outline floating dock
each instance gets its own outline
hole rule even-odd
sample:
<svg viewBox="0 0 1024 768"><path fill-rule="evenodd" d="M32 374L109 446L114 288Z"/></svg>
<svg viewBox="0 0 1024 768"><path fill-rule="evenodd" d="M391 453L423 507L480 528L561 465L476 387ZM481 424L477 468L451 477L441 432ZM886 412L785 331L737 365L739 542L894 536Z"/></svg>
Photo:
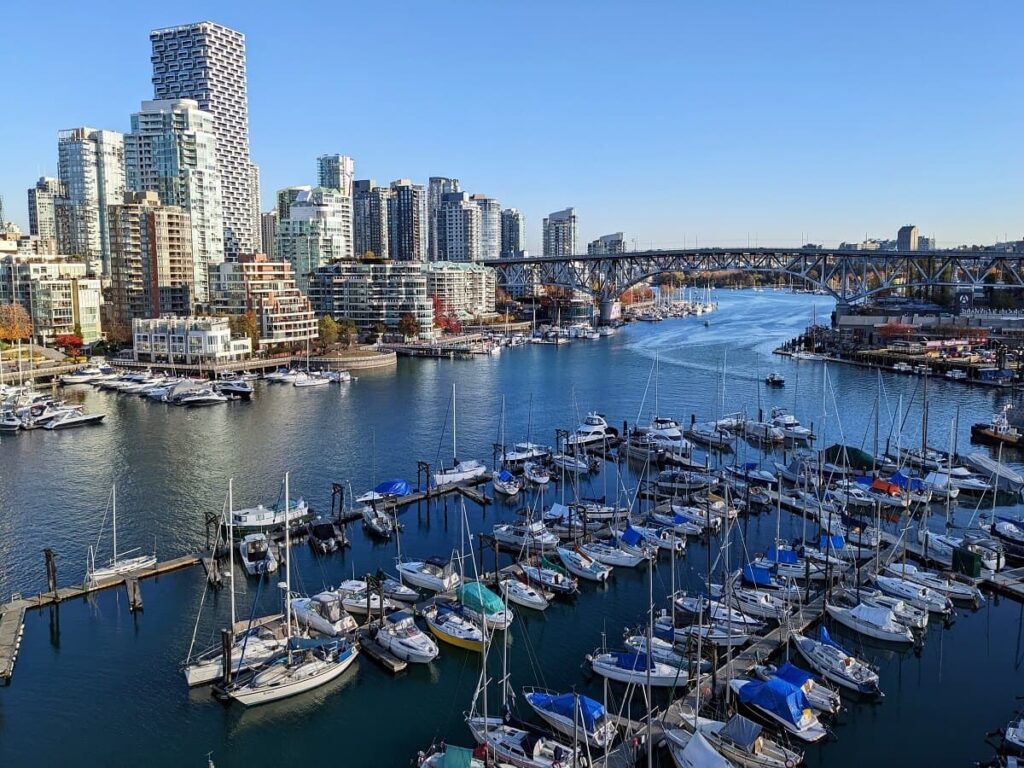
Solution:
<svg viewBox="0 0 1024 768"><path fill-rule="evenodd" d="M408 662L398 658L376 643L371 636L371 629L367 626L362 626L356 633L360 643L361 651L365 653L375 661L393 674L397 674L405 670L408 666Z"/></svg>
<svg viewBox="0 0 1024 768"><path fill-rule="evenodd" d="M25 607L6 609L0 614L0 683L8 685L12 676L24 631L24 623Z"/></svg>

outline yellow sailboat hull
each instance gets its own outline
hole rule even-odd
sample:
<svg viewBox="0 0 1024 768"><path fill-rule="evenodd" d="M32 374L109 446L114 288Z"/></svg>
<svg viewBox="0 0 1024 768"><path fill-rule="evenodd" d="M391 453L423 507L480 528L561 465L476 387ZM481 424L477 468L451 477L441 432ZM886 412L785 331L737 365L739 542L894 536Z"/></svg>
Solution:
<svg viewBox="0 0 1024 768"><path fill-rule="evenodd" d="M483 641L472 640L452 635L446 632L428 620L428 629L436 638L443 642L474 652L483 652Z"/></svg>

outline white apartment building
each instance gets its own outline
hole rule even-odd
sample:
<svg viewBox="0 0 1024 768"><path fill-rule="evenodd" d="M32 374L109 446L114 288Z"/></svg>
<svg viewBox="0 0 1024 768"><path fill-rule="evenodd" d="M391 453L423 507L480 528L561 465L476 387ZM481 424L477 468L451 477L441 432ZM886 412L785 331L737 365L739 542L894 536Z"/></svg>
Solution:
<svg viewBox="0 0 1024 768"><path fill-rule="evenodd" d="M240 253L251 253L257 250L259 235L258 169L250 158L245 38L241 32L207 21L155 30L150 33L154 99L194 99L202 110L213 115L218 169L222 186L224 252L230 260Z"/></svg>
<svg viewBox="0 0 1024 768"><path fill-rule="evenodd" d="M429 178L427 189L427 209L428 231L427 258L430 262L442 258L439 247L438 218L444 194L457 193L461 191L460 182L455 178L435 176Z"/></svg>
<svg viewBox="0 0 1024 768"><path fill-rule="evenodd" d="M626 252L626 246L624 236L622 232L618 232L612 234L604 235L588 243L587 251L588 255L605 255L620 254Z"/></svg>
<svg viewBox="0 0 1024 768"><path fill-rule="evenodd" d="M480 212L480 220L479 251L477 260L488 260L499 259L501 252L502 214L500 204L496 199L480 194L471 195L471 200L478 208Z"/></svg>
<svg viewBox="0 0 1024 768"><path fill-rule="evenodd" d="M196 101L189 99L143 101L141 111L131 116L131 132L125 136L125 166L127 188L134 192L157 191L162 204L180 207L189 214L192 229L193 301L205 304L209 298L208 278L210 267L224 261L224 224L220 177L218 169L213 115L200 109Z"/></svg>
<svg viewBox="0 0 1024 768"><path fill-rule="evenodd" d="M279 192L279 201L291 199L287 209L287 216L280 219L277 225L275 256L277 260L290 262L295 272L298 286L304 293L308 293L311 274L318 268L333 261L351 259L353 255L352 216L352 199L333 189L324 188L296 187Z"/></svg>
<svg viewBox="0 0 1024 768"><path fill-rule="evenodd" d="M64 197L64 188L59 179L51 177L41 177L33 187L28 189L28 209L30 232L31 236L38 237L49 253L58 253L57 206Z"/></svg>
<svg viewBox="0 0 1024 768"><path fill-rule="evenodd" d="M229 318L223 317L192 316L188 317L166 317L147 319L135 319L132 324L134 348L133 356L136 361L153 362L167 362L183 364L209 365L248 359L252 354L250 339L232 339Z"/></svg>
<svg viewBox="0 0 1024 768"><path fill-rule="evenodd" d="M100 280L88 276L88 267L85 262L61 256L31 256L8 254L0 257L0 304L17 303L24 307L32 320L34 340L41 344L51 344L56 336L74 333L78 328L85 343L90 344L102 338L101 319L102 294Z"/></svg>
<svg viewBox="0 0 1024 768"><path fill-rule="evenodd" d="M454 312L463 320L468 320L481 315L489 315L495 313L496 274L493 268L471 263L441 262L429 262L426 268L427 292L432 300L436 298L447 311Z"/></svg>
<svg viewBox="0 0 1024 768"><path fill-rule="evenodd" d="M338 154L330 155L322 155L317 158L317 184L321 187L338 190L344 195L349 197L353 197L354 161L351 157Z"/></svg>
<svg viewBox="0 0 1024 768"><path fill-rule="evenodd" d="M481 212L479 207L465 192L443 194L437 216L438 255L440 260L456 262L474 262L480 259Z"/></svg>
<svg viewBox="0 0 1024 768"><path fill-rule="evenodd" d="M577 255L577 220L575 208L567 208L553 213L543 219L543 256L557 256L564 257Z"/></svg>

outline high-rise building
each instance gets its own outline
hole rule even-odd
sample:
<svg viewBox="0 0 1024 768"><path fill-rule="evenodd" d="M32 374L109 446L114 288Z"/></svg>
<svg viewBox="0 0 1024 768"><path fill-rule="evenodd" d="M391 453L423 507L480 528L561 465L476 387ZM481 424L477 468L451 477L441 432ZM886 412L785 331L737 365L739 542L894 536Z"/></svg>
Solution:
<svg viewBox="0 0 1024 768"><path fill-rule="evenodd" d="M509 258L514 257L520 252L525 250L525 218L521 212L514 208L510 208L501 211L501 250L500 254L502 258Z"/></svg>
<svg viewBox="0 0 1024 768"><path fill-rule="evenodd" d="M270 260L275 260L276 237L278 218L278 213L276 209L261 214L261 239L263 248L262 253L266 254Z"/></svg>
<svg viewBox="0 0 1024 768"><path fill-rule="evenodd" d="M165 314L190 315L193 308L194 266L192 251L192 228L188 213L181 207L162 204L156 191L126 192L122 205L110 205L109 213L111 257L111 284L112 316L127 324L137 318L158 317Z"/></svg>
<svg viewBox="0 0 1024 768"><path fill-rule="evenodd" d="M208 21L156 30L151 33L154 99L194 99L202 110L213 114L217 148L217 161L222 189L225 255L231 260L239 253L251 253L257 248L259 213L258 200L254 194L254 180L258 172L250 159L245 40L242 33Z"/></svg>
<svg viewBox="0 0 1024 768"><path fill-rule="evenodd" d="M213 115L198 108L198 103L191 99L143 101L141 111L131 116L131 132L125 136L125 168L127 188L135 192L156 191L162 204L183 208L189 215L192 229L193 283L193 302L206 303L209 298L209 268L224 261L224 225L220 178L218 168Z"/></svg>
<svg viewBox="0 0 1024 768"><path fill-rule="evenodd" d="M82 127L58 132L58 176L64 188L64 197L60 200L56 214L58 234L58 249L65 254L101 260L104 274L109 274L110 250L108 240L107 207L122 201L125 190L124 159L124 138L122 133Z"/></svg>
<svg viewBox="0 0 1024 768"><path fill-rule="evenodd" d="M34 186L28 189L28 207L30 234L39 238L41 247L48 249L48 253L58 253L58 238L57 209L64 197L64 188L59 179L51 177L41 177Z"/></svg>
<svg viewBox="0 0 1024 768"><path fill-rule="evenodd" d="M427 281L422 262L370 261L343 261L320 267L314 274L311 282L310 297L316 313L353 321L361 332L371 332L380 324L391 330L396 330L403 316L409 314L413 316L420 328L419 338L430 339L435 335L432 303L427 293Z"/></svg>
<svg viewBox="0 0 1024 768"><path fill-rule="evenodd" d="M353 212L354 253L358 259L371 253L375 256L384 259L390 259L388 206L391 193L388 188L378 187L372 179L354 181Z"/></svg>
<svg viewBox="0 0 1024 768"><path fill-rule="evenodd" d="M438 217L443 195L461 191L459 179L435 176L429 178L427 194L427 217L428 237L427 258L432 261L441 258L439 250L438 233Z"/></svg>
<svg viewBox="0 0 1024 768"><path fill-rule="evenodd" d="M25 308L32 321L33 338L42 344L51 344L57 335L79 332L86 345L101 339L100 310L102 299L100 279L88 277L88 265L83 261L53 255L35 256L8 254L0 257L0 304L17 303Z"/></svg>
<svg viewBox="0 0 1024 768"><path fill-rule="evenodd" d="M317 188L297 188L286 217L278 221L276 238L275 259L290 262L295 272L297 285L304 293L308 292L310 276L318 267L339 260L350 260L353 256L352 217L351 198L342 194L337 189ZM282 190L279 194L279 201L293 196L289 190Z"/></svg>
<svg viewBox="0 0 1024 768"><path fill-rule="evenodd" d="M426 259L427 245L427 210L426 191L422 185L416 185L407 179L392 181L388 206L389 248L391 259L399 261L422 261Z"/></svg>
<svg viewBox="0 0 1024 768"><path fill-rule="evenodd" d="M259 335L258 345L268 345L298 343L317 338L318 325L308 298L298 289L290 263L286 261L278 262L270 260L266 254L241 254L236 263L226 262L211 269L211 304L216 311L237 316L251 311L255 316Z"/></svg>
<svg viewBox="0 0 1024 768"><path fill-rule="evenodd" d="M437 245L439 261L462 262L474 262L480 259L481 212L478 205L463 191L443 194L436 217L438 241Z"/></svg>
<svg viewBox="0 0 1024 768"><path fill-rule="evenodd" d="M351 157L337 154L322 155L317 158L317 183L319 187L334 189L349 197L353 197L354 162Z"/></svg>
<svg viewBox="0 0 1024 768"><path fill-rule="evenodd" d="M566 257L576 255L577 227L577 220L575 208L567 208L553 213L543 219L543 238L542 255Z"/></svg>
<svg viewBox="0 0 1024 768"><path fill-rule="evenodd" d="M612 234L604 235L595 240L588 243L587 251L588 255L607 255L624 253L626 249L624 237L622 232L617 232Z"/></svg>
<svg viewBox="0 0 1024 768"><path fill-rule="evenodd" d="M500 204L496 199L480 194L471 195L471 200L480 210L480 241L478 258L473 260L491 260L499 258L501 251L501 231L502 221Z"/></svg>
<svg viewBox="0 0 1024 768"><path fill-rule="evenodd" d="M898 230L897 239L897 251L914 251L918 250L918 244L919 234L917 226L913 225L905 225Z"/></svg>

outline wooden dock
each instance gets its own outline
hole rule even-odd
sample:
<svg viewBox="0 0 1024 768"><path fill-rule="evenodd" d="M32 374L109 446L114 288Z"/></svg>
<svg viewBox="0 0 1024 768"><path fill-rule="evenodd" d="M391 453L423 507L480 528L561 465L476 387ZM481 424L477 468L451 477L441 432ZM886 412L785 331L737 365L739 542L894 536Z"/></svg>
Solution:
<svg viewBox="0 0 1024 768"><path fill-rule="evenodd" d="M371 632L369 626L363 626L356 633L359 640L361 650L386 669L394 674L398 674L407 668L408 662L398 658L376 643L371 636Z"/></svg>
<svg viewBox="0 0 1024 768"><path fill-rule="evenodd" d="M0 682L6 685L10 683L24 631L24 622L25 608L21 607L4 611L0 615Z"/></svg>

